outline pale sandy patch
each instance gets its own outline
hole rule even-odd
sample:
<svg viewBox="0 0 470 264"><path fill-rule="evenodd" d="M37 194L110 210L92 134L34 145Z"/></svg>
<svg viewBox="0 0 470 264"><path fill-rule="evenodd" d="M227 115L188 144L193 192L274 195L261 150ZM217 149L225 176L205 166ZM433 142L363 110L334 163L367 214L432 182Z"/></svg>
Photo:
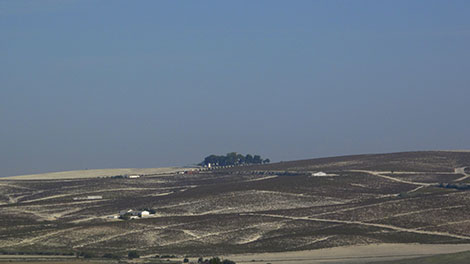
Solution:
<svg viewBox="0 0 470 264"><path fill-rule="evenodd" d="M276 178L279 176L275 175L271 175L273 176L267 176L259 178L257 178L245 181L247 182L260 181L270 179Z"/></svg>
<svg viewBox="0 0 470 264"><path fill-rule="evenodd" d="M470 150L460 149L462 150L443 150L446 152L460 152L461 153L470 152Z"/></svg>
<svg viewBox="0 0 470 264"><path fill-rule="evenodd" d="M121 175L130 175L134 174L139 175L148 175L159 174L176 173L182 171L191 170L195 170L192 168L170 167L164 167L160 168L129 168L107 169L100 169L80 170L68 171L56 172L37 174L21 175L17 176L12 176L0 178L2 180L40 180L63 179L91 178L103 177L107 177Z"/></svg>
<svg viewBox="0 0 470 264"><path fill-rule="evenodd" d="M352 186L364 188L367 188L367 186L363 184L351 183L349 184ZM422 187L421 185L420 187Z"/></svg>

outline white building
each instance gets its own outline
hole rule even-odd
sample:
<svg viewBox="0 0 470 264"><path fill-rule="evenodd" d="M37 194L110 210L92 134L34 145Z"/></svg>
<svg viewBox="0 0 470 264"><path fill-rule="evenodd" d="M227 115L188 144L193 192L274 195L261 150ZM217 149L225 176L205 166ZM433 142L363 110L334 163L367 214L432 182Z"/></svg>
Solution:
<svg viewBox="0 0 470 264"><path fill-rule="evenodd" d="M128 178L134 179L135 178L140 178L140 175L129 175Z"/></svg>
<svg viewBox="0 0 470 264"><path fill-rule="evenodd" d="M328 176L328 174L324 172L320 172L322 171L314 173L313 172L312 176L316 176L319 177L324 176Z"/></svg>
<svg viewBox="0 0 470 264"><path fill-rule="evenodd" d="M139 212L138 216L139 215L141 217L145 217L150 215L149 211L144 211L146 210Z"/></svg>

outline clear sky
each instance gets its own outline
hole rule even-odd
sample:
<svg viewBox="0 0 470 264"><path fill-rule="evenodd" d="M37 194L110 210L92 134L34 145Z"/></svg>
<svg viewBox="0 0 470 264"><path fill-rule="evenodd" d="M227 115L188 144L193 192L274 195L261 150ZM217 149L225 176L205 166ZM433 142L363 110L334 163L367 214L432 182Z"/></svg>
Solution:
<svg viewBox="0 0 470 264"><path fill-rule="evenodd" d="M301 159L346 154L445 149L469 149L470 143L470 1L396 1L271 1L146 1L0 0L0 176L89 168L154 167L197 163L210 154L224 154L231 151L259 154L274 161Z"/></svg>

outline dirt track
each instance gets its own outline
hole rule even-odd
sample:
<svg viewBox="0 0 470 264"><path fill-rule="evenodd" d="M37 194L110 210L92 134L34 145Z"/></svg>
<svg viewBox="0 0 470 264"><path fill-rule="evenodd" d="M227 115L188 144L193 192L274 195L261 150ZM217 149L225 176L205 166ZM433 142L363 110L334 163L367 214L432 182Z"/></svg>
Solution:
<svg viewBox="0 0 470 264"><path fill-rule="evenodd" d="M457 182L462 181L470 177L470 174L466 173L465 170L468 167L462 167L460 168L456 168L455 171L456 174L463 174L464 176L460 178L455 180Z"/></svg>

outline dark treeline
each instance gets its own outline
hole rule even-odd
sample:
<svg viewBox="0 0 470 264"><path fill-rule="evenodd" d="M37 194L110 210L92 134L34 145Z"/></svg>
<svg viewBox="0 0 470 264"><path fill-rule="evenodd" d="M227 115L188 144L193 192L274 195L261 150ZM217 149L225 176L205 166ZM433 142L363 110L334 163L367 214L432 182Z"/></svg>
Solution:
<svg viewBox="0 0 470 264"><path fill-rule="evenodd" d="M438 186L438 187L451 189L464 190L469 190L470 188L470 184L466 183L458 183L454 184L450 183L440 183Z"/></svg>
<svg viewBox="0 0 470 264"><path fill-rule="evenodd" d="M239 154L235 152L229 152L231 153L227 153L225 156L213 155L207 156L199 165L203 166L208 164L222 166L232 165L249 164L257 164L268 163L271 161L268 159L264 159L259 155L254 155L248 154L245 156L241 154Z"/></svg>

